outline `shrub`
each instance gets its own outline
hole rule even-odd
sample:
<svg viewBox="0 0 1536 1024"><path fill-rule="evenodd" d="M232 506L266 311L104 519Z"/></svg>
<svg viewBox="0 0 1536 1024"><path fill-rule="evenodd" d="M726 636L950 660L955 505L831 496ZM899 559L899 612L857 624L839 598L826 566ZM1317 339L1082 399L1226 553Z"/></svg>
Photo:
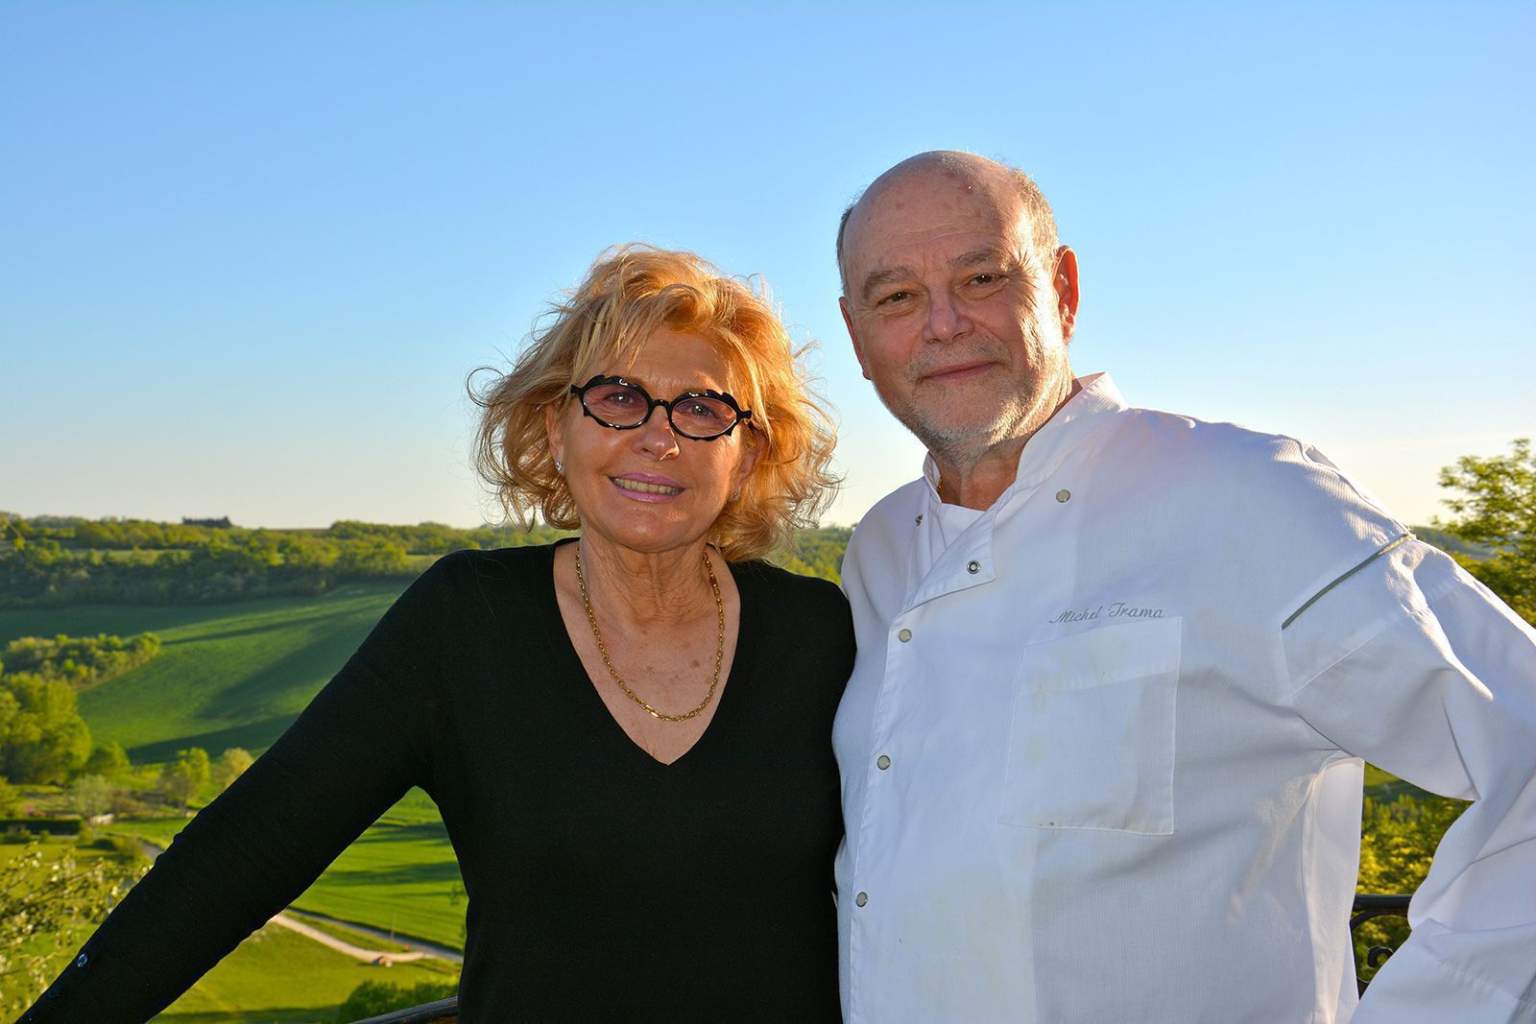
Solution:
<svg viewBox="0 0 1536 1024"><path fill-rule="evenodd" d="M385 982L368 981L358 985L338 1009L335 1020L344 1023L416 1006L456 995L458 987L457 981L443 983L421 982L408 988Z"/></svg>
<svg viewBox="0 0 1536 1024"><path fill-rule="evenodd" d="M119 835L112 835L98 842L98 846L112 850L116 860L136 867L147 864L149 860L142 843L136 838Z"/></svg>
<svg viewBox="0 0 1536 1024"><path fill-rule="evenodd" d="M122 746L114 741L107 741L96 746L87 761L84 770L88 774L98 775L111 779L115 779L127 774L131 769L131 763Z"/></svg>
<svg viewBox="0 0 1536 1024"><path fill-rule="evenodd" d="M221 792L250 767L254 759L248 751L239 747L233 747L224 750L212 768L212 780Z"/></svg>
<svg viewBox="0 0 1536 1024"><path fill-rule="evenodd" d="M76 778L70 787L70 803L84 819L107 813L112 807L116 787L109 779L100 775L83 775Z"/></svg>
<svg viewBox="0 0 1536 1024"><path fill-rule="evenodd" d="M165 765L160 778L160 790L167 800L184 807L209 783L211 776L211 763L206 751L198 746L178 751L176 760Z"/></svg>

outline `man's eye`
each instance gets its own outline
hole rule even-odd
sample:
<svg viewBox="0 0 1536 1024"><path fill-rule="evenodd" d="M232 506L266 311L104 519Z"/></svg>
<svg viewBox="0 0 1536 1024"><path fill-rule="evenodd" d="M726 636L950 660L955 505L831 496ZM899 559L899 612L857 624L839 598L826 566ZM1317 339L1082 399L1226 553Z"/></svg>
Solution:
<svg viewBox="0 0 1536 1024"><path fill-rule="evenodd" d="M978 273L971 278L971 283L983 285L994 283L1000 279L1000 275L990 272Z"/></svg>
<svg viewBox="0 0 1536 1024"><path fill-rule="evenodd" d="M887 294L877 301L877 305L883 305L892 304L904 301L911 297L910 291L901 290Z"/></svg>

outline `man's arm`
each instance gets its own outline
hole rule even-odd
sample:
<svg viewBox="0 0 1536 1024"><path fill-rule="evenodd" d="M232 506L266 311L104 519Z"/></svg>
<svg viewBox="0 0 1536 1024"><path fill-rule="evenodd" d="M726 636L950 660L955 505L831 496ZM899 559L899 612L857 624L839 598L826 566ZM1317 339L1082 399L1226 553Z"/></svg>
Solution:
<svg viewBox="0 0 1536 1024"><path fill-rule="evenodd" d="M1445 555L1414 540L1400 546L1327 591L1281 630L1295 710L1334 744L1430 791L1475 801L1445 835L1410 909L1411 937L1374 979L1354 1020L1358 1024L1497 1024L1536 1020L1536 632Z"/></svg>

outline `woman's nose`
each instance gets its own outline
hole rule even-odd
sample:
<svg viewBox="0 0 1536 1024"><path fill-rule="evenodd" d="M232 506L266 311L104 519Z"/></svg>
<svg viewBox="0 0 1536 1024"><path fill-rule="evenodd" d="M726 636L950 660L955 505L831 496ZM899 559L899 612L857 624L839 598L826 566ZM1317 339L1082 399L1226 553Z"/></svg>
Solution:
<svg viewBox="0 0 1536 1024"><path fill-rule="evenodd" d="M636 442L639 449L654 458L661 459L677 454L679 450L678 439L672 427L665 407L657 405L651 411L648 417L639 427L635 428Z"/></svg>

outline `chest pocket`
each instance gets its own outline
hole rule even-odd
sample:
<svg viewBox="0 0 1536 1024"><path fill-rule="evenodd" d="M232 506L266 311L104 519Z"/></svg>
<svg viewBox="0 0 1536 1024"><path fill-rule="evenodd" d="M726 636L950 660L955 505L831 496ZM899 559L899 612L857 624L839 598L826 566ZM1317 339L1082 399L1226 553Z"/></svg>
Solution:
<svg viewBox="0 0 1536 1024"><path fill-rule="evenodd" d="M1171 835L1174 829L1172 786L1175 748L1175 714L1181 650L1181 619L1167 618L1118 623L1026 647L1017 675L1006 772L999 816L1001 824L1019 827L1101 829L1155 835Z"/></svg>

